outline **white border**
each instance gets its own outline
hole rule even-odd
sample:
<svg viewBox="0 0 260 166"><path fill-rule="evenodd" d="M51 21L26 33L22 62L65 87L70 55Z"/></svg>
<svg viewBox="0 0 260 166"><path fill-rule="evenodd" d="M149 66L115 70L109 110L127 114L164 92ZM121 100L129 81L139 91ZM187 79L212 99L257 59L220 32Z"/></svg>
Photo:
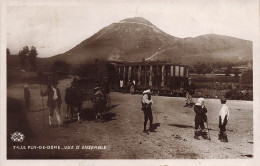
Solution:
<svg viewBox="0 0 260 166"><path fill-rule="evenodd" d="M259 164L259 156L260 152L259 145L260 136L259 129L259 121L260 115L259 111L260 104L259 100L260 92L259 88L260 82L259 75L260 77L260 72L259 68L260 60L259 55L260 51L259 46L259 11L256 15L256 19L258 20L258 24L256 28L258 32L258 36L256 36L256 40L253 44L253 51L254 87L254 102L253 107L254 111L254 159L206 159L188 160L184 159L162 160L6 160L6 97L6 42L6 26L5 22L6 14L6 5L17 5L19 6L25 3L31 5L41 5L48 4L60 6L61 5L74 5L79 1L69 0L48 0L44 1L28 0L14 0L9 2L6 0L1 0L1 19L0 17L1 24L0 30L1 30L1 39L0 73L0 112L0 131L1 135L0 152L1 150L0 159L0 165L4 165L8 166L11 165L15 166L25 165L32 165L43 166L48 165L52 166L63 165L110 165L116 166L129 165L153 165L157 166L164 165L209 165L216 166L220 165L223 166L227 165L244 166L255 165ZM259 4L258 0L251 0L256 4L258 4L258 12L259 10Z"/></svg>

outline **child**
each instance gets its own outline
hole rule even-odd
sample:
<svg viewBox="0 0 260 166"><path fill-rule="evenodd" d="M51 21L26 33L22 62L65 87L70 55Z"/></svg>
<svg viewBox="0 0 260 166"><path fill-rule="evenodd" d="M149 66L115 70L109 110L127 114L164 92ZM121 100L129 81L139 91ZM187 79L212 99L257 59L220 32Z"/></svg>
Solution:
<svg viewBox="0 0 260 166"><path fill-rule="evenodd" d="M229 116L229 109L227 105L226 104L226 98L222 98L220 99L221 101L222 106L219 112L219 129L220 127L219 140L222 142L228 142L228 140L226 130L226 126L228 122Z"/></svg>
<svg viewBox="0 0 260 166"><path fill-rule="evenodd" d="M153 131L153 126L152 128L153 122L153 116L151 106L153 103L153 101L151 97L151 93L150 89L143 91L142 104L142 109L144 113L144 127L143 132L146 133L146 131L147 133L146 126L148 119L150 122L150 131Z"/></svg>
<svg viewBox="0 0 260 166"><path fill-rule="evenodd" d="M204 104L205 100L204 98L199 98L197 103L196 103L194 107L194 111L196 115L195 116L195 127L194 138L198 140L199 140L199 138L200 134L203 138L204 139L208 139L207 132L205 131L205 127L204 123L206 120L206 116L207 110ZM199 129L200 126L200 131Z"/></svg>

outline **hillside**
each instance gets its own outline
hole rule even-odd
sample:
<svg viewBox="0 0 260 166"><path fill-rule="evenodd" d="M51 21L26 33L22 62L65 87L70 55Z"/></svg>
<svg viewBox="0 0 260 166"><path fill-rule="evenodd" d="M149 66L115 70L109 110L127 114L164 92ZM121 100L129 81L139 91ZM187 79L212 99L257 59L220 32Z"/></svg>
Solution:
<svg viewBox="0 0 260 166"><path fill-rule="evenodd" d="M73 64L78 64L87 63L96 59L110 60L141 61L142 57L148 60L170 60L173 62L187 64L194 64L200 61L208 62L225 61L239 61L252 60L252 42L250 41L239 39L232 37L213 34L202 35L194 38L178 38L165 33L144 18L137 17L125 19L117 23L114 23L102 29L73 48L64 53L45 59L51 61L63 60Z"/></svg>

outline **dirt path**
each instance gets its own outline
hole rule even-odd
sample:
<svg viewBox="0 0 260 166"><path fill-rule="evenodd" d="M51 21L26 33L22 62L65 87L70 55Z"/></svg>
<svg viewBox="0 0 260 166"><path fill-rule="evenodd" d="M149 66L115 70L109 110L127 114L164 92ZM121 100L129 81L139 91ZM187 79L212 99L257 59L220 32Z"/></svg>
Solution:
<svg viewBox="0 0 260 166"><path fill-rule="evenodd" d="M32 110L29 112L24 112L21 108L16 114L24 114L27 127L19 129L25 133L31 132L24 144L29 145L59 145L63 147L67 145L96 146L106 146L106 150L90 150L86 149L72 150L9 150L9 155L12 158L86 158L109 159L161 159L184 158L248 158L247 156L253 155L253 103L249 101L228 101L227 103L231 110L231 114L228 126L229 143L222 143L217 140L218 132L218 111L220 108L220 104L219 100L213 99L207 99L206 106L208 109L208 119L209 121L211 141L205 140L197 140L193 139L194 113L193 109L184 107L184 98L177 98L157 96L153 96L154 103L153 108L154 123L158 126L155 132L150 132L149 135L142 132L143 128L143 114L140 108L140 101L141 95L135 95L115 93L111 93L112 104L112 108L105 116L105 122L96 123L93 119L89 118L89 111L90 103L84 103L83 108L85 115L81 124L74 122L65 121L67 127L63 128L49 128L47 122L48 112L47 108L44 113L45 121L45 128L43 128L43 116L40 105L41 101L39 94L39 85L31 85L30 87L32 98ZM13 85L8 88L8 98L23 101L23 89L22 85ZM62 96L65 88L69 80L62 80L58 86L61 90ZM17 129L16 125L12 123L8 123L10 133ZM64 119L66 107L64 103L62 109ZM13 114L7 118L11 122ZM14 144L9 141L9 149ZM8 111L9 113L11 108L9 105ZM44 100L46 104L46 98Z"/></svg>

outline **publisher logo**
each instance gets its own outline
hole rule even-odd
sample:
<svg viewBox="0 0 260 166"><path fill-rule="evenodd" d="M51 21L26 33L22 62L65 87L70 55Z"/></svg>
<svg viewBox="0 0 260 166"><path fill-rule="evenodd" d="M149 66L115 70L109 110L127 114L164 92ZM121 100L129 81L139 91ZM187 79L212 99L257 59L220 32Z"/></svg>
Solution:
<svg viewBox="0 0 260 166"><path fill-rule="evenodd" d="M14 142L23 142L25 137L26 136L22 133L17 131L11 134L11 140Z"/></svg>

